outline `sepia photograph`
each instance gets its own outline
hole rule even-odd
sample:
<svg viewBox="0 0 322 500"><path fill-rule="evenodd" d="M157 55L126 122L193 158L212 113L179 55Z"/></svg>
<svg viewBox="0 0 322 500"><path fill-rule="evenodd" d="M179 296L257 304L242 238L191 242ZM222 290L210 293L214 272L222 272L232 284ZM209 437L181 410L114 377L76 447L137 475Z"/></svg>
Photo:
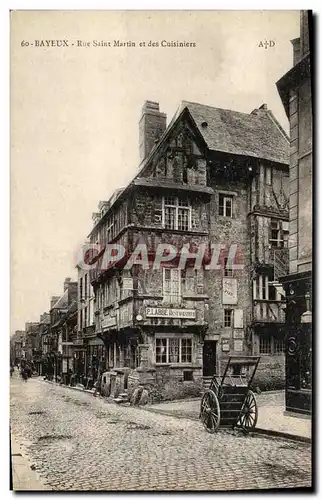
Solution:
<svg viewBox="0 0 322 500"><path fill-rule="evenodd" d="M315 15L309 10L46 10L10 10L10 313L9 364L10 490L17 492L283 492L313 492L312 461L312 306L313 302L312 265L313 62Z"/></svg>

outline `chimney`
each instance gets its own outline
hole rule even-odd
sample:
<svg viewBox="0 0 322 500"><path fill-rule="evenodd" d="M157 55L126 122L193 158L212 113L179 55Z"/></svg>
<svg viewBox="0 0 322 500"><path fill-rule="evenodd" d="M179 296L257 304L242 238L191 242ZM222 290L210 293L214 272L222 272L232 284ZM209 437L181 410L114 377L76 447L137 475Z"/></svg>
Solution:
<svg viewBox="0 0 322 500"><path fill-rule="evenodd" d="M139 139L140 161L141 162L147 157L153 148L155 146L166 129L166 114L159 111L159 103L151 101L145 101L142 110L142 115L139 124Z"/></svg>
<svg viewBox="0 0 322 500"><path fill-rule="evenodd" d="M299 61L301 57L300 50L300 38L296 38L296 39L291 40L291 42L293 46L293 66L295 66Z"/></svg>
<svg viewBox="0 0 322 500"><path fill-rule="evenodd" d="M55 303L59 300L60 296L52 296L51 298L50 305L50 309L52 309Z"/></svg>
<svg viewBox="0 0 322 500"><path fill-rule="evenodd" d="M255 115L259 115L260 113L264 111L264 112L268 110L268 107L266 103L262 104L259 108L255 108L250 114Z"/></svg>
<svg viewBox="0 0 322 500"><path fill-rule="evenodd" d="M300 56L301 58L307 55L310 51L309 29L309 11L307 10L301 10L300 13Z"/></svg>
<svg viewBox="0 0 322 500"><path fill-rule="evenodd" d="M70 277L66 277L68 278L65 278L64 285L64 293L69 287L69 283L71 282L71 278Z"/></svg>

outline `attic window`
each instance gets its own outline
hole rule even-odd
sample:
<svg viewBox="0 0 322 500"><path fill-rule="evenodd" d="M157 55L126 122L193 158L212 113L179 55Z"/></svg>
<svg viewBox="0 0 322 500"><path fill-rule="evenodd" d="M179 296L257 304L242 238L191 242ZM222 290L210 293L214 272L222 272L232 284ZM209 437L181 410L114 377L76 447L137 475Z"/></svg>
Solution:
<svg viewBox="0 0 322 500"><path fill-rule="evenodd" d="M207 128L208 127L208 123L205 121L204 120L201 124L202 129L203 128Z"/></svg>

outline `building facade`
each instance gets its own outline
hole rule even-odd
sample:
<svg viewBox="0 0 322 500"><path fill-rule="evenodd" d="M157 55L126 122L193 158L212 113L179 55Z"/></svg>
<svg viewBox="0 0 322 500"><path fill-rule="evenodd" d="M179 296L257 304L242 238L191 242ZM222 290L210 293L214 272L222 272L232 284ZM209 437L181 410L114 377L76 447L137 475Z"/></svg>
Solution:
<svg viewBox="0 0 322 500"><path fill-rule="evenodd" d="M33 362L34 358L37 354L39 342L39 322L26 322L25 325L25 337L24 356L25 360L29 362Z"/></svg>
<svg viewBox="0 0 322 500"><path fill-rule="evenodd" d="M73 282L70 278L66 278L64 282L64 292L62 296L58 297L53 297L51 301L50 318L50 329L48 345L49 350L47 363L50 374L54 376L56 380L62 380L66 379L68 374L73 370L73 338L77 328L77 281Z"/></svg>
<svg viewBox="0 0 322 500"><path fill-rule="evenodd" d="M19 364L24 357L25 335L25 331L23 331L17 330L12 336L10 340L10 361L11 365L18 364Z"/></svg>
<svg viewBox="0 0 322 500"><path fill-rule="evenodd" d="M311 413L312 368L312 227L312 103L310 51L310 40L312 36L309 20L311 15L310 11L301 11L300 26L300 37L292 41L294 58L293 66L277 83L277 87L290 123L290 228L289 248L290 272L283 280L287 303L286 316L286 411L305 414Z"/></svg>
<svg viewBox="0 0 322 500"><path fill-rule="evenodd" d="M120 388L131 390L135 385L144 384L161 397L169 398L198 393L208 376L221 372L228 357L233 354L262 354L258 378L266 380L275 369L282 383L284 363L283 342L284 303L278 285L280 276L288 272L288 257L285 251L288 239L288 177L289 139L265 104L249 114L220 109L195 103L183 102L167 128L165 114L160 112L158 103L147 101L143 107L140 125L140 144L141 164L137 175L127 187L116 192L109 201L100 204L100 211L94 214L94 226L89 236L91 243L100 245L101 251L93 261L90 278L94 293L94 318L96 334L103 341L106 354L106 370L120 379ZM121 245L125 252L121 259L106 264L106 245ZM156 265L159 248L164 248L171 254L161 266ZM214 260L218 261L217 268L211 265Z"/></svg>
<svg viewBox="0 0 322 500"><path fill-rule="evenodd" d="M78 278L78 288L77 319L77 335L74 341L73 352L74 350L74 371L77 377L77 381L87 385L88 379L92 379L94 374L91 372L97 368L97 364L105 358L105 350L103 341L96 336L94 318L94 293L90 281L89 270L83 270L81 266L77 266Z"/></svg>

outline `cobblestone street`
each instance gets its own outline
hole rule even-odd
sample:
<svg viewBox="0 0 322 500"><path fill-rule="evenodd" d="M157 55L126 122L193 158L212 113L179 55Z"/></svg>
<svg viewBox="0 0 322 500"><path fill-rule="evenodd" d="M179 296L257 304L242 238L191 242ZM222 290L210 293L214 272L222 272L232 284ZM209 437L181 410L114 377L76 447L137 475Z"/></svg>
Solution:
<svg viewBox="0 0 322 500"><path fill-rule="evenodd" d="M116 406L89 394L50 384L38 379L31 379L26 383L14 376L11 382L11 430L22 450L47 487L54 490L230 490L305 487L311 486L311 450L309 444L258 436L245 436L235 431L221 431L214 435L207 434L199 422L153 413L137 408Z"/></svg>

